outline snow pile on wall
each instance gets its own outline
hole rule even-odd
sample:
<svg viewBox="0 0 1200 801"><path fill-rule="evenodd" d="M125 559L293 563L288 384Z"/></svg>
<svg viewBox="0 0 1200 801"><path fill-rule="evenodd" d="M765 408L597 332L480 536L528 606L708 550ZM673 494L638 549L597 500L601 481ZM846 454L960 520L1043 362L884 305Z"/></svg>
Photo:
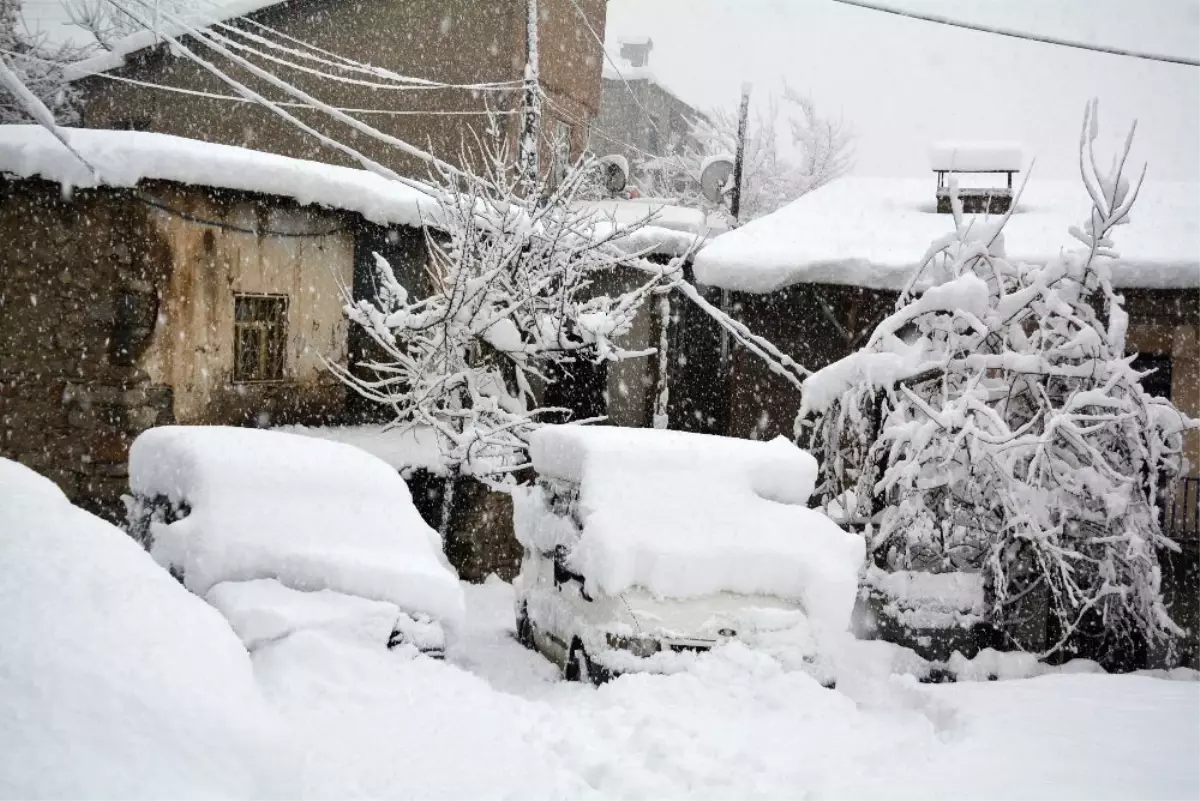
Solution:
<svg viewBox="0 0 1200 801"><path fill-rule="evenodd" d="M935 180L932 174L925 180L906 180L844 177L804 196L781 209L713 240L696 256L696 281L726 289L766 294L797 283L822 283L898 291L907 283L932 242L954 232L952 215L935 213ZM1128 222L1114 231L1118 261L1111 266L1114 287L1165 288L1200 288L1200 187L1192 183L1150 182L1143 185ZM1032 177L1004 231L1008 256L1015 261L1045 263L1079 244L1067 232L1087 219L1091 201L1080 181L1045 181Z"/></svg>
<svg viewBox="0 0 1200 801"><path fill-rule="evenodd" d="M803 506L815 485L816 460L783 439L761 442L661 430L606 427L549 426L533 433L530 457L540 475L579 484L578 510L583 532L569 559L589 583L612 595L638 585L661 597L695 597L721 592L774 595L799 600L816 626L836 632L847 627L857 588L857 575L865 553L862 538L844 532L824 515Z"/></svg>
<svg viewBox="0 0 1200 801"><path fill-rule="evenodd" d="M1012 142L963 142L943 141L933 145L930 150L930 159L931 169L935 171L1018 171L1022 169L1023 155L1020 143Z"/></svg>
<svg viewBox="0 0 1200 801"><path fill-rule="evenodd" d="M612 236L614 232L635 226L632 230L615 240L617 244L630 252L672 256L680 255L702 244L708 238L710 231L705 213L698 209L677 206L666 200L652 199L577 201L572 207L579 212L588 213L593 235L597 238Z"/></svg>
<svg viewBox="0 0 1200 801"><path fill-rule="evenodd" d="M54 484L17 463L0 458L0 752L0 795L7 798L158 797L253 797L280 792L275 782L289 772L286 753L272 745L284 735L258 694L247 653L218 612L182 588L121 530L72 505Z"/></svg>
<svg viewBox="0 0 1200 801"><path fill-rule="evenodd" d="M0 171L23 178L38 177L72 187L134 187L144 180L157 180L261 193L291 198L301 204L312 204L355 212L375 224L419 226L439 220L440 209L433 193L362 170L287 157L239 147L209 143L170 135L148 132L64 128L70 143L98 172L99 178L70 154L47 130L35 125L0 125Z"/></svg>
<svg viewBox="0 0 1200 801"><path fill-rule="evenodd" d="M203 596L218 582L273 578L293 589L307 591L330 590L394 604L406 611L424 612L454 627L462 619L462 591L443 554L439 536L422 520L400 475L384 462L353 446L278 432L240 428L171 426L148 430L136 439L130 451L130 480L133 493L143 499L162 497L190 507L190 514L174 523L151 523L152 555L162 564L182 569L186 587Z"/></svg>
<svg viewBox="0 0 1200 801"><path fill-rule="evenodd" d="M273 428L276 431L344 443L360 448L380 459L399 471L422 469L440 475L446 472L444 456L433 428L388 428L379 425L321 426L286 425Z"/></svg>

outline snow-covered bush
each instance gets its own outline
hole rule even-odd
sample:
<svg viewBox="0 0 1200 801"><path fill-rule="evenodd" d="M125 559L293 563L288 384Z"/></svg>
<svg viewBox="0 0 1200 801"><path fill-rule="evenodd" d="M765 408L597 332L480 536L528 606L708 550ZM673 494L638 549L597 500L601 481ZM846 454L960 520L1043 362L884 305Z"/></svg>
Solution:
<svg viewBox="0 0 1200 801"><path fill-rule="evenodd" d="M1098 133L1095 101L1087 106L1080 146L1082 176L1094 206L1084 226L1069 231L1084 246L1041 265L1006 259L1002 220L965 217L955 197L955 232L934 244L894 313L879 325L865 348L807 378L801 415L815 415L811 442L823 463L819 492L830 501L852 490L876 564L893 570L978 571L985 574L991 622L1011 632L1019 628L1028 597L1045 597L1051 621L1045 653L1072 652L1090 632L1105 632L1108 648L1124 640L1167 642L1181 631L1164 610L1157 551L1177 547L1161 531L1160 516L1165 492L1180 469L1181 431L1191 423L1167 401L1147 395L1125 351L1127 316L1109 279L1114 227L1127 222L1140 185L1123 176L1133 130L1108 174L1098 170L1092 145ZM910 290L919 280L934 284L921 295Z"/></svg>
<svg viewBox="0 0 1200 801"><path fill-rule="evenodd" d="M289 760L284 729L259 692L248 653L217 611L184 589L120 529L71 504L56 485L20 464L0 458L0 749L0 798L131 798L296 796L300 787L287 777L300 765Z"/></svg>
<svg viewBox="0 0 1200 801"><path fill-rule="evenodd" d="M588 170L575 166L552 187L543 182L526 192L527 176L513 166L507 143L495 127L484 146L484 174L467 177L442 169L437 230L427 229L429 294L401 283L384 257L375 256L376 296L347 302L347 314L377 345L377 356L355 372L332 367L359 395L388 407L397 425L427 427L437 432L448 468L469 475L506 473L524 464L528 437L546 414L569 411L541 405L545 387L575 365L620 360L654 352L628 352L618 343L651 293L678 271L679 258L667 266L646 270L648 264L615 244L646 223L632 222L596 235L594 211L572 202ZM641 270L633 286L613 295L598 291L596 282L624 266Z"/></svg>

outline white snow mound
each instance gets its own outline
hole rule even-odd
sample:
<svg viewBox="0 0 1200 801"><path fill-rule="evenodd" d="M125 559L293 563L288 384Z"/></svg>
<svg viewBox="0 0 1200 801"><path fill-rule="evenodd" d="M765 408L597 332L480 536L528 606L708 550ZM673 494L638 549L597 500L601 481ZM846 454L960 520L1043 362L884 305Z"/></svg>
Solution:
<svg viewBox="0 0 1200 801"><path fill-rule="evenodd" d="M955 171L968 172L991 171L1018 171L1022 169L1023 156L1022 147L1018 142L966 142L942 141L933 145L930 150L930 160L932 171Z"/></svg>
<svg viewBox="0 0 1200 801"><path fill-rule="evenodd" d="M290 772L284 750L270 744L282 742L284 733L258 692L248 654L218 612L185 590L118 528L72 505L54 484L15 462L0 458L0 755L0 798L169 798L289 796L298 792L275 783Z"/></svg>
<svg viewBox="0 0 1200 801"><path fill-rule="evenodd" d="M660 597L696 597L723 592L772 595L801 601L813 624L829 631L845 631L853 606L865 547L861 538L846 532L822 514L803 506L813 489L817 470L815 459L782 438L764 442L660 430L547 425L531 438L531 457L539 475L578 483L582 533L570 559L588 582L611 596L637 585ZM537 526L518 525L526 533Z"/></svg>
<svg viewBox="0 0 1200 801"><path fill-rule="evenodd" d="M403 610L428 614L453 628L462 620L462 591L443 554L439 535L420 518L402 477L386 463L360 449L340 443L274 431L212 426L169 426L149 430L136 439L130 451L130 480L133 493L141 498L163 497L191 508L181 521L151 524L153 558L182 571L187 587L203 597L218 582L273 578L289 588L305 591L328 590L394 604Z"/></svg>
<svg viewBox="0 0 1200 801"><path fill-rule="evenodd" d="M291 198L303 205L312 204L355 212L380 225L434 226L440 218L440 208L432 188L424 192L415 185L394 180L363 170L292 158L250 149L151 132L62 128L72 146L94 167L98 176L69 154L49 131L37 125L0 125L0 171L24 178L38 177L72 187L106 186L131 188L146 180L164 180L184 184L225 188Z"/></svg>

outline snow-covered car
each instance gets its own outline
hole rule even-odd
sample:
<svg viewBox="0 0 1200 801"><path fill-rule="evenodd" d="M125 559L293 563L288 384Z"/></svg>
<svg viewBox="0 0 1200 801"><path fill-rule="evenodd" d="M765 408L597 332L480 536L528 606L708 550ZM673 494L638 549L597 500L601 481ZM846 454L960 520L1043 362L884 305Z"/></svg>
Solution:
<svg viewBox="0 0 1200 801"><path fill-rule="evenodd" d="M784 439L760 442L661 430L549 425L532 435L531 456L540 479L532 490L515 498L513 523L525 551L516 587L517 634L522 643L560 665L567 678L600 682L623 672L672 670L679 653L705 651L733 639L763 650L794 655L823 680L833 681L818 647L821 637L845 633L854 604L864 549L862 538L844 531L822 513L805 507L816 477L816 460Z"/></svg>
<svg viewBox="0 0 1200 801"><path fill-rule="evenodd" d="M444 556L440 536L418 514L403 478L382 460L349 445L280 432L216 426L169 426L148 430L134 441L130 455L129 531L146 545L154 559L223 613L249 649L305 628L360 635L392 647L406 643L433 657L444 654L446 633L461 624L464 602L456 574Z"/></svg>

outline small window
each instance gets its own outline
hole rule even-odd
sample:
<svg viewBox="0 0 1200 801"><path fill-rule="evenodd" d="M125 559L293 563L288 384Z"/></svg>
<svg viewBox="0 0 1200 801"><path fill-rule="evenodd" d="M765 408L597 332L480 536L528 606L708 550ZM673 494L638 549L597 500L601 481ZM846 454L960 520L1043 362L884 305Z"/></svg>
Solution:
<svg viewBox="0 0 1200 801"><path fill-rule="evenodd" d="M234 382L278 381L283 379L287 337L287 321L288 297L283 295L236 295L235 300L235 347Z"/></svg>

